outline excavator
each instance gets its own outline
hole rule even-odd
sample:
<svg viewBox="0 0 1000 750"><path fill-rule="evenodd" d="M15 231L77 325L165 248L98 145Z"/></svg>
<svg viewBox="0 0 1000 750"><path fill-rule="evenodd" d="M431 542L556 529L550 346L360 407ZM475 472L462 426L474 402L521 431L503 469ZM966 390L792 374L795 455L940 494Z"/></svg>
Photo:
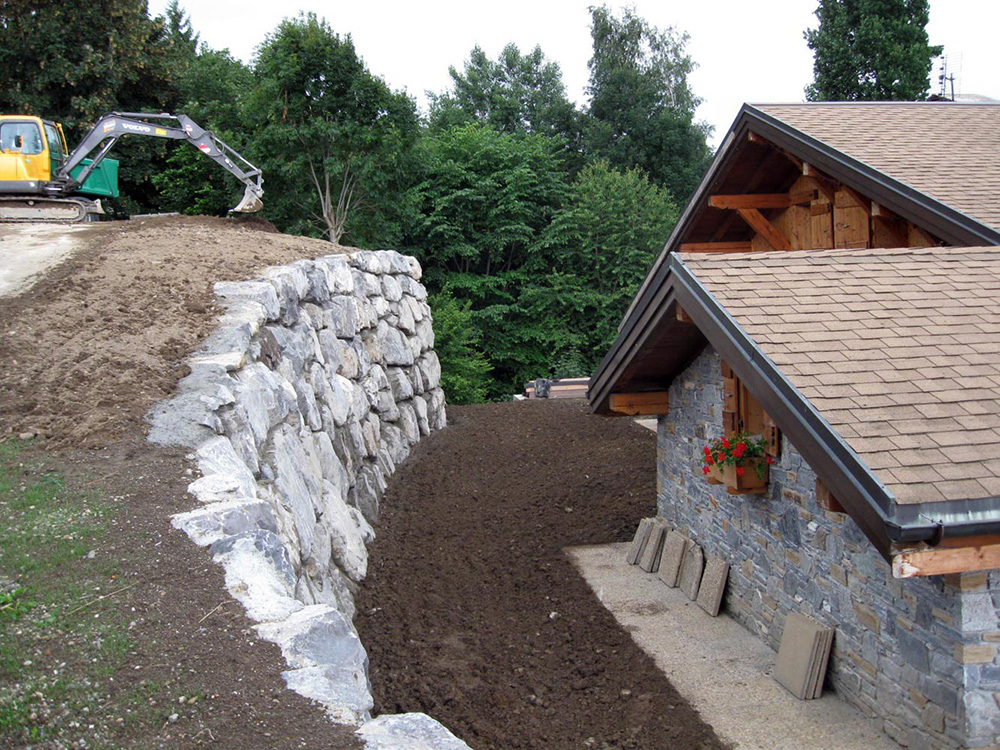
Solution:
<svg viewBox="0 0 1000 750"><path fill-rule="evenodd" d="M135 135L186 141L231 173L245 185L244 197L230 212L251 213L262 210L262 172L212 133L203 129L184 114L112 112L101 117L79 144L70 153L61 125L36 116L20 115L0 115L0 222L27 222L36 221L68 223L97 220L104 211L99 199L118 197L118 161L105 158L120 138L127 135Z"/></svg>

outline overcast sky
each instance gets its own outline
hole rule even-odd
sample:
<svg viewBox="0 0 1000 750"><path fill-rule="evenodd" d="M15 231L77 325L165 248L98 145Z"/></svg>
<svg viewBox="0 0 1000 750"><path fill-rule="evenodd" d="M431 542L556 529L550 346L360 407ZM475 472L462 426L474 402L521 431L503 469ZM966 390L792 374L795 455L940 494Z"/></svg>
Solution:
<svg viewBox="0 0 1000 750"><path fill-rule="evenodd" d="M569 97L584 105L591 45L588 7L596 1L550 0L508 0L500 4L450 0L292 0L283 3L272 0L180 0L202 40L215 49L227 48L237 57L250 63L256 48L284 17L294 17L300 11L311 11L325 18L338 34L350 34L370 70L396 89L405 89L425 108L425 91L439 92L449 87L448 65L460 68L474 45L479 44L492 59L510 41L526 51L539 44L547 58L560 64ZM699 67L690 79L695 93L704 100L697 117L714 126L713 144L720 142L743 102L802 102L804 88L812 79L812 56L803 39L803 29L816 26L814 0L770 0L763 2L724 0L637 0L627 4L658 28L673 27L690 35L688 51ZM956 74L956 93L978 94L1000 99L1000 46L995 37L1000 21L1000 3L995 0L932 0L929 30L931 44L944 44L951 72ZM161 14L169 0L149 0L151 14ZM932 75L932 90L937 90L937 68ZM608 6L618 11L623 4L609 1Z"/></svg>

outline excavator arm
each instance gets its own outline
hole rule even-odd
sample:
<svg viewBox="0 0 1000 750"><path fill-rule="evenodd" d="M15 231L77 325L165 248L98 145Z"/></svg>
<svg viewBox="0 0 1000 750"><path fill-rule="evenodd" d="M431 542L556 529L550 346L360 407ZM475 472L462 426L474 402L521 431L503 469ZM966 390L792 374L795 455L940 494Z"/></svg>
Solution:
<svg viewBox="0 0 1000 750"><path fill-rule="evenodd" d="M126 135L138 135L186 141L231 173L245 185L244 198L230 211L248 213L262 210L262 172L212 133L202 128L184 114L112 112L99 120L83 140L73 150L54 177L51 191L57 195L68 195L80 187L91 173L109 153L120 138ZM96 150L90 161L74 178L70 173Z"/></svg>

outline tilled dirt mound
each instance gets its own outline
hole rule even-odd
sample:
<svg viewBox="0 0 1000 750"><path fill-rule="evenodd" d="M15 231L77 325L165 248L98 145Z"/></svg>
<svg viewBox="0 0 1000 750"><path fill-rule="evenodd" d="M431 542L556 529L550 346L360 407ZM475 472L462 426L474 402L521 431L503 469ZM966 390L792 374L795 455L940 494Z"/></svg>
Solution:
<svg viewBox="0 0 1000 750"><path fill-rule="evenodd" d="M129 429L142 429L142 417L153 403L170 395L187 368L180 362L214 328L218 311L213 307L212 284L217 281L248 279L265 267L345 250L328 242L273 233L267 222L248 223L202 217L173 217L98 225L77 236L85 247L22 295L0 299L0 435L29 431L46 437L50 445L96 447Z"/></svg>
<svg viewBox="0 0 1000 750"><path fill-rule="evenodd" d="M579 401L533 401L529 402L449 408L449 428L420 443L392 480L384 500L366 582L358 599L357 626L371 660L371 675L378 712L426 711L440 720L476 750L614 748L656 750L724 747L714 734L598 601L562 550L567 546L629 540L639 518L655 513L655 435L627 420L590 416Z"/></svg>

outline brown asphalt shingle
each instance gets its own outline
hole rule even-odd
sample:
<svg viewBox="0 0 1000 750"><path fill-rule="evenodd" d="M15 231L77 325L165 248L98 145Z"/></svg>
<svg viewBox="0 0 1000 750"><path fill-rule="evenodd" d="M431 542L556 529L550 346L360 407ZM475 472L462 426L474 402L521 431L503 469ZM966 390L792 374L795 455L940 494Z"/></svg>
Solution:
<svg viewBox="0 0 1000 750"><path fill-rule="evenodd" d="M917 103L855 103L754 105L757 109L790 125L846 154L991 227L1000 230L1000 122L1000 104L958 104L947 102Z"/></svg>
<svg viewBox="0 0 1000 750"><path fill-rule="evenodd" d="M679 256L717 300L903 504L1000 496L1000 247L979 248L907 248L887 250L843 250Z"/></svg>

